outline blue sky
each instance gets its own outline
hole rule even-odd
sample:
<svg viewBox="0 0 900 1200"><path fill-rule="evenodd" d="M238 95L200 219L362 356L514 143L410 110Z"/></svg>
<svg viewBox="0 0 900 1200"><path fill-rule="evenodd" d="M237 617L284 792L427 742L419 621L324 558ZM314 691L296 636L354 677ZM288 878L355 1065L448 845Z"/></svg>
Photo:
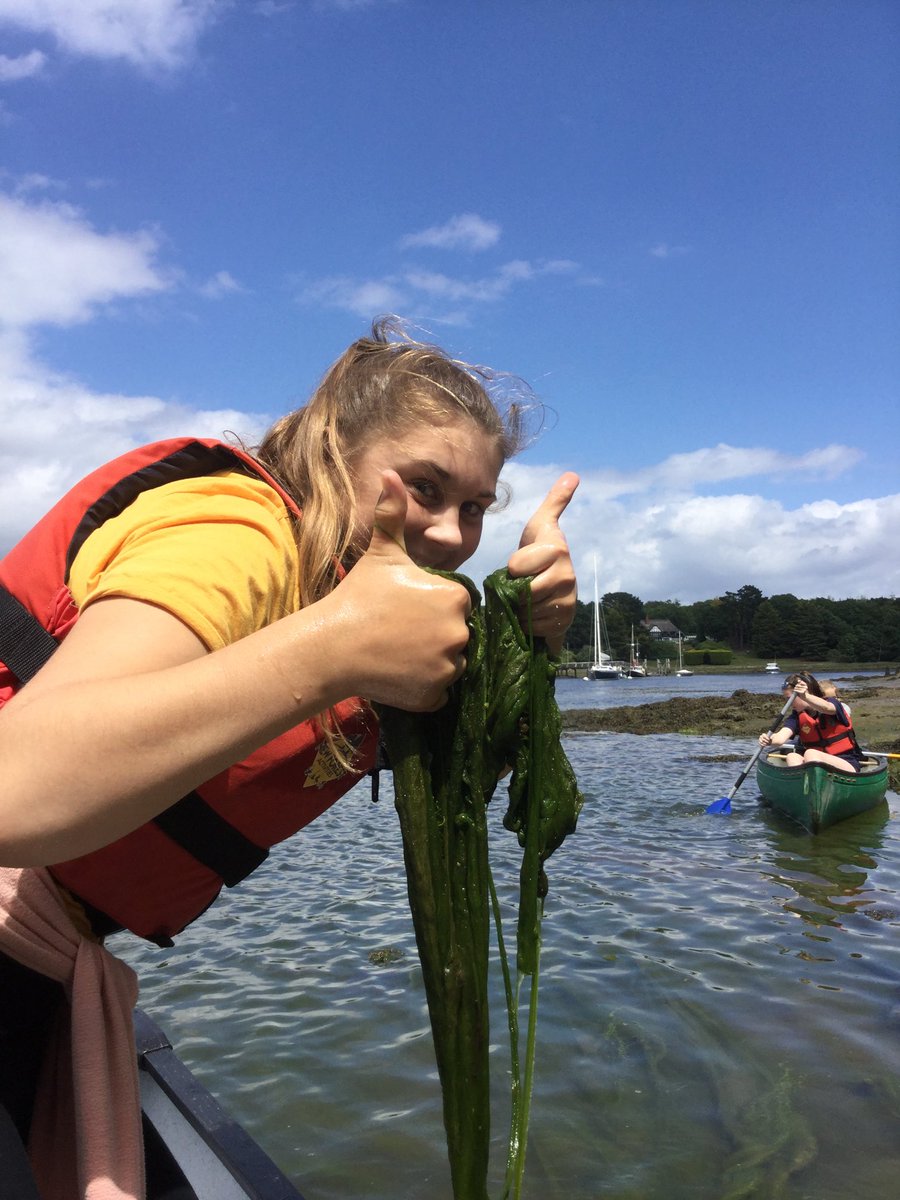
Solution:
<svg viewBox="0 0 900 1200"><path fill-rule="evenodd" d="M554 413L541 439L506 471L515 499L492 520L470 574L477 580L506 559L528 514L560 470L577 469L583 483L564 520L586 600L597 555L601 589L692 602L752 583L768 594L851 596L900 594L900 337L900 75L900 7L892 0L555 0L261 0L0 0L0 551L83 472L129 445L174 433L259 432L277 413L303 400L330 361L378 315L394 311L459 356L522 376Z"/></svg>

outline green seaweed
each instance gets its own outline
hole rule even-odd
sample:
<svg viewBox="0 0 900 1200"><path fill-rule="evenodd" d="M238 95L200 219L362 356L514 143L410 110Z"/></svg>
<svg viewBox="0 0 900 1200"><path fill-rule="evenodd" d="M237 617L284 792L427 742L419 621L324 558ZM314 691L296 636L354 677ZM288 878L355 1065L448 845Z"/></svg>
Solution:
<svg viewBox="0 0 900 1200"><path fill-rule="evenodd" d="M517 937L517 965L521 974L531 975L537 967L540 918L539 903L548 891L544 863L574 828L583 802L572 767L561 746L561 719L554 693L555 666L543 640L524 632L517 615L521 607L530 605L530 581L526 578L512 579L504 568L485 579L485 622L488 646L486 727L491 749L491 767L512 766L508 807L502 824L516 834L524 852L520 880L520 904Z"/></svg>
<svg viewBox="0 0 900 1200"><path fill-rule="evenodd" d="M490 909L493 904L503 967L512 1058L512 1111L505 1195L520 1195L533 1073L541 915L547 884L543 863L574 828L583 800L560 743L560 718L553 694L553 667L543 642L523 633L517 614L522 604L530 611L530 581L511 580L504 569L485 580L486 605L482 611L478 589L462 575L449 576L468 588L472 601L466 673L451 690L447 705L436 714L412 714L389 708L381 710L383 736L394 775L395 802L400 822L411 912L422 966L441 1087L453 1194L459 1200L484 1200L487 1194L490 1136L488 970ZM509 766L513 767L504 825L515 832L523 849L517 934L518 987L526 975L532 979L525 1077L521 1078L518 1047L518 998L512 987L488 858L486 811L500 775Z"/></svg>
<svg viewBox="0 0 900 1200"><path fill-rule="evenodd" d="M778 1078L769 1082L766 1088L756 1090L751 1100L741 1111L735 1129L737 1145L725 1168L723 1183L723 1200L746 1200L763 1195L777 1200L788 1193L791 1180L813 1161L817 1154L817 1142L807 1120L795 1107L794 1098L801 1089L801 1083L787 1067L783 1067Z"/></svg>

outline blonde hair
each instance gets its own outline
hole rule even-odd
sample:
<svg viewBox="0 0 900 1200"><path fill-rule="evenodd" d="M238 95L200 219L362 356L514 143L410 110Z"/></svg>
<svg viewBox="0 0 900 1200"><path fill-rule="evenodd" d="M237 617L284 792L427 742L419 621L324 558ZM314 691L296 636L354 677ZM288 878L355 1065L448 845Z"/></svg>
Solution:
<svg viewBox="0 0 900 1200"><path fill-rule="evenodd" d="M355 341L330 368L306 405L283 416L269 429L254 454L296 500L304 515L295 527L301 585L301 606L308 606L332 591L339 579L339 564L350 551L353 533L354 494L352 462L363 449L383 435L396 436L419 424L439 425L460 416L466 417L496 443L501 464L524 448L524 415L537 406L516 401L507 404L503 413L490 392L498 381L512 378L452 359L439 347L407 338L394 318L382 318L373 325L371 336Z"/></svg>
<svg viewBox="0 0 900 1200"><path fill-rule="evenodd" d="M296 501L303 515L293 526L298 553L301 607L309 606L332 591L340 580L341 564L352 549L355 506L353 462L371 442L388 435L396 437L419 425L439 426L462 416L471 421L496 444L500 466L524 447L526 415L543 411L521 380L450 358L440 347L408 338L395 318L383 318L373 324L371 335L356 341L332 364L307 404L276 421L253 453ZM344 768L352 769L354 751L330 711L319 717L326 741ZM493 397L505 388L517 396L502 405L502 396Z"/></svg>

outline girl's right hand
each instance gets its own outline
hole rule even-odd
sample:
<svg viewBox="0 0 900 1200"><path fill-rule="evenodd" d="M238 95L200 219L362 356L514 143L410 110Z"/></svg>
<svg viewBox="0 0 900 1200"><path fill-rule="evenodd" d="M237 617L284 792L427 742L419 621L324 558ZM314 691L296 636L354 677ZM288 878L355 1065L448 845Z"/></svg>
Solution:
<svg viewBox="0 0 900 1200"><path fill-rule="evenodd" d="M345 644L334 647L345 661L350 696L355 693L375 702L412 711L433 711L446 704L448 688L464 673L466 662L464 653L469 634L466 622L472 603L464 586L417 568L406 552L404 534L408 495L400 478L393 470L382 474L382 493L377 504L369 547L322 605L337 606L337 635Z"/></svg>

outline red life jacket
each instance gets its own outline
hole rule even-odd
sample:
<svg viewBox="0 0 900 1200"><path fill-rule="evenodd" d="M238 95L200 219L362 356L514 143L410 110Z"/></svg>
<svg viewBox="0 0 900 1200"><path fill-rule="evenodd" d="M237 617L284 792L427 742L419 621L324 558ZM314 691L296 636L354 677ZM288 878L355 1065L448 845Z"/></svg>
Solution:
<svg viewBox="0 0 900 1200"><path fill-rule="evenodd" d="M840 755L859 751L850 721L842 722L835 716L825 714L815 715L808 711L803 711L797 714L799 740L805 748L815 748L831 754ZM845 711L841 705L841 712Z"/></svg>
<svg viewBox="0 0 900 1200"><path fill-rule="evenodd" d="M263 862L271 846L287 838L326 810L373 766L377 744L377 722L367 705L356 698L336 706L339 728L356 749L358 772L347 774L336 761L317 721L305 721L208 781L148 823L103 848L48 868L55 879L81 900L99 932L123 927L162 946L210 906L224 885L233 886ZM178 438L134 449L100 468L78 483L0 562L0 707L39 669L73 626L79 615L68 587L69 570L86 538L106 520L123 511L142 491L174 481L231 469L258 476L275 488L290 511L299 516L296 505L259 464L243 451L214 440Z"/></svg>

